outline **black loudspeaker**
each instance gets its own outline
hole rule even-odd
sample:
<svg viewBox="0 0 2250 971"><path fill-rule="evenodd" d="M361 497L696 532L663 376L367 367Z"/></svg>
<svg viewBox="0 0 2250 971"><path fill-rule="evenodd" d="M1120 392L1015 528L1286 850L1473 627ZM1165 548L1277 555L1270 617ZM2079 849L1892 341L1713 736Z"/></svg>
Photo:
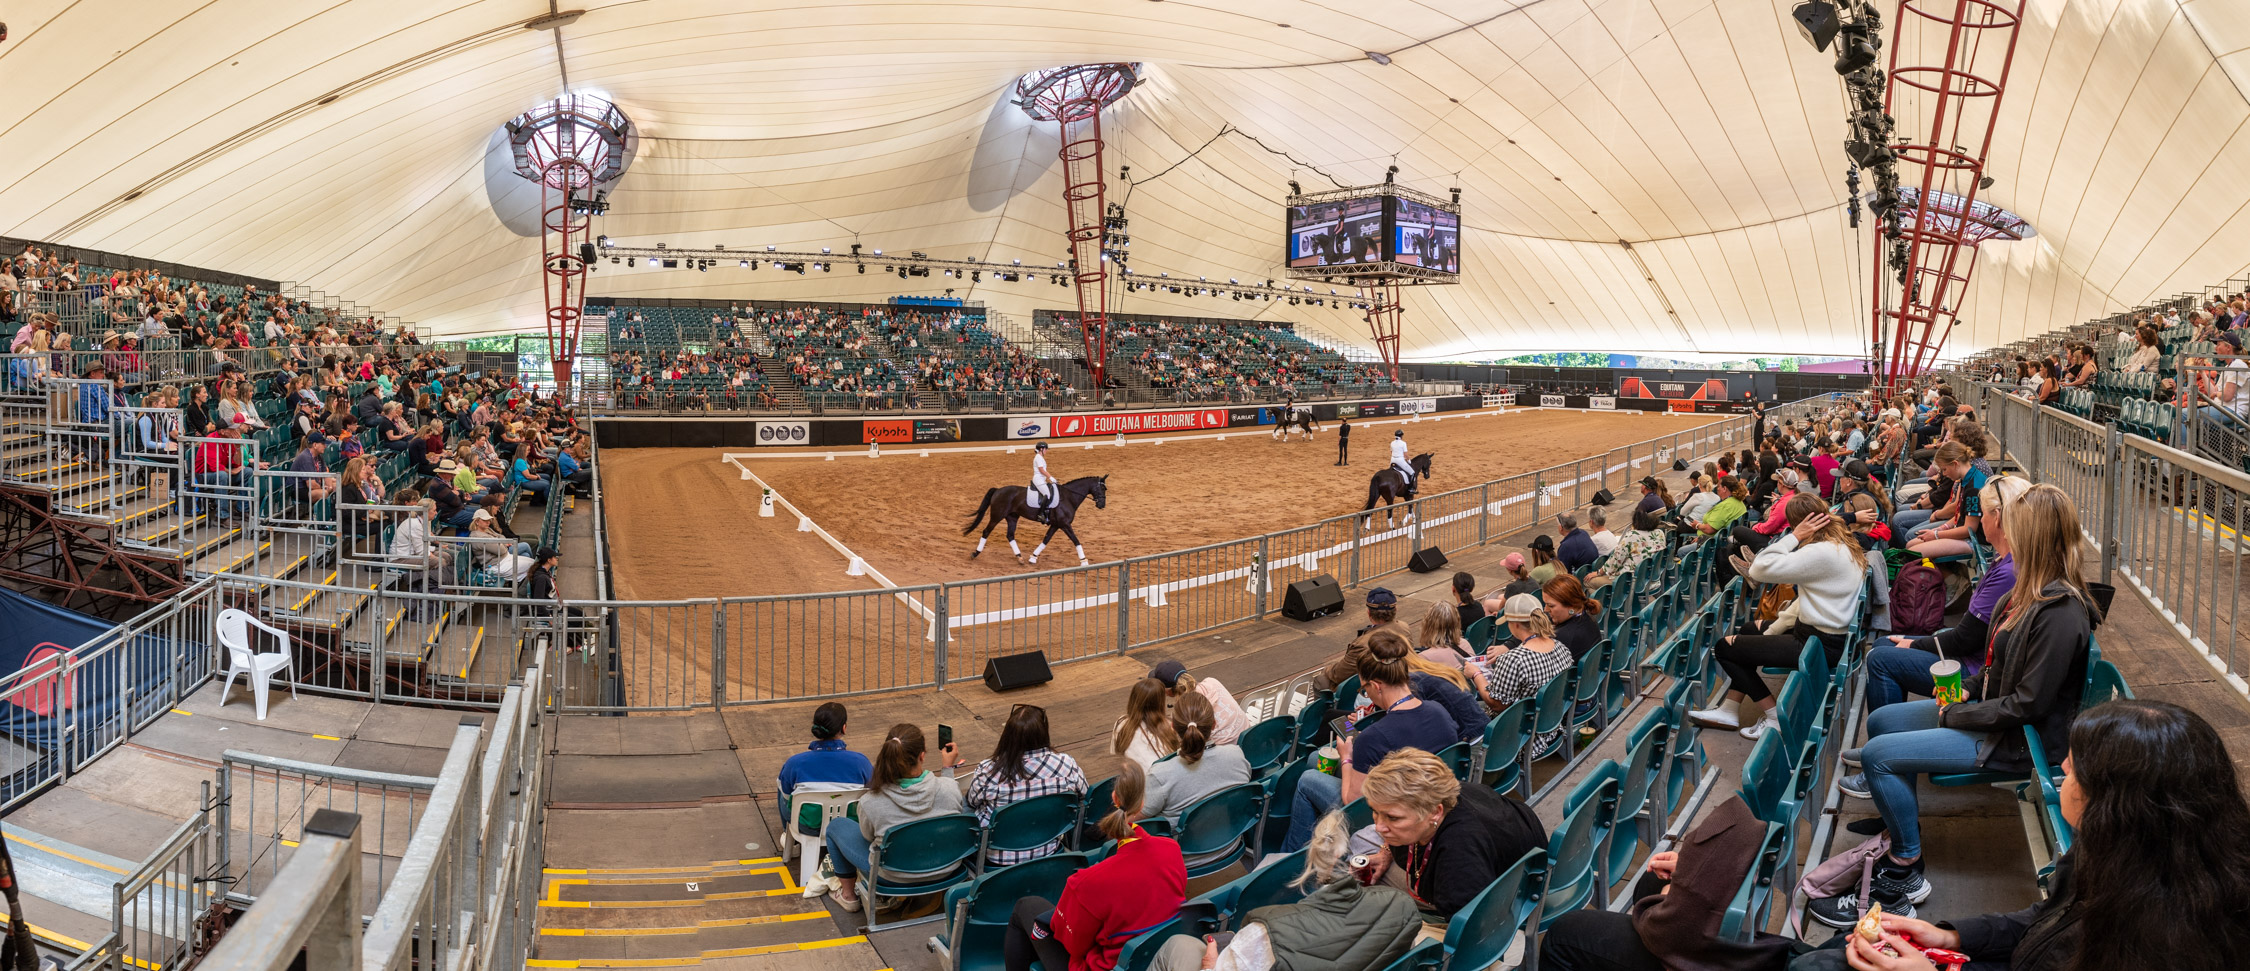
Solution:
<svg viewBox="0 0 2250 971"><path fill-rule="evenodd" d="M1342 610L1344 597L1333 575L1322 574L1311 578L1292 583L1286 589L1282 611L1283 615L1293 620L1306 621Z"/></svg>
<svg viewBox="0 0 2250 971"><path fill-rule="evenodd" d="M1686 471L1688 468L1688 463L1683 459L1675 459L1671 466L1674 471Z"/></svg>
<svg viewBox="0 0 2250 971"><path fill-rule="evenodd" d="M596 255L594 246L590 243L581 243L579 249L579 255L583 262L589 265L593 264L596 260Z"/></svg>
<svg viewBox="0 0 2250 971"><path fill-rule="evenodd" d="M982 677L989 688L996 692L1045 683L1053 679L1051 668L1042 651L1034 651L989 658Z"/></svg>
<svg viewBox="0 0 2250 971"><path fill-rule="evenodd" d="M1429 547L1417 551L1410 560L1410 570L1417 573L1429 573L1445 567L1449 561L1445 554L1438 547Z"/></svg>
<svg viewBox="0 0 2250 971"><path fill-rule="evenodd" d="M1840 27L1839 11L1830 0L1807 0L1793 8L1792 16L1804 37L1820 51L1826 51L1838 34Z"/></svg>
<svg viewBox="0 0 2250 971"><path fill-rule="evenodd" d="M1605 488L1599 490L1592 498L1591 504L1595 506L1606 506L1614 502L1617 497L1610 491Z"/></svg>

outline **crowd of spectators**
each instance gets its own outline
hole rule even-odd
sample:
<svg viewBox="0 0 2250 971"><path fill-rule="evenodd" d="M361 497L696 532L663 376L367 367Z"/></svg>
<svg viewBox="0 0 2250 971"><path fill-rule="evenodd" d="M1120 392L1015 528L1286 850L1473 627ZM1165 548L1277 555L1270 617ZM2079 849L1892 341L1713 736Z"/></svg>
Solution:
<svg viewBox="0 0 2250 971"><path fill-rule="evenodd" d="M1281 395L1284 391L1333 393L1338 386L1387 385L1388 380L1378 369L1345 361L1340 355L1309 342L1284 325L1207 321L1142 321L1118 319L1110 322L1112 343L1154 388L1167 391L1180 400L1244 400Z"/></svg>

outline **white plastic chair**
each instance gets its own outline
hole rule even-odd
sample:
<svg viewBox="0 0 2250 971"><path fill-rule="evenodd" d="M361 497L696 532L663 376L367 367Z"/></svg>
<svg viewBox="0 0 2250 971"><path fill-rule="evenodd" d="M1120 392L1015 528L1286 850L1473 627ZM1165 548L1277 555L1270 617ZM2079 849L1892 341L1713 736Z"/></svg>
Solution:
<svg viewBox="0 0 2250 971"><path fill-rule="evenodd" d="M228 653L230 664L222 690L221 705L225 704L237 675L246 675L254 693L257 720L266 720L270 685L275 672L287 672L293 699L298 695L294 679L292 643L288 634L239 609L229 608L221 611L217 621L218 640ZM253 649L251 626L270 633L280 640L283 649L273 652L259 652Z"/></svg>
<svg viewBox="0 0 2250 971"><path fill-rule="evenodd" d="M784 826L787 834L794 839L783 843L785 855L792 847L801 857L799 886L808 886L817 874L817 866L821 848L825 845L825 828L839 818L846 818L848 812L867 791L863 788L836 790L808 790L800 788L793 793ZM820 830L810 834L805 833L799 823L804 806L820 806Z"/></svg>

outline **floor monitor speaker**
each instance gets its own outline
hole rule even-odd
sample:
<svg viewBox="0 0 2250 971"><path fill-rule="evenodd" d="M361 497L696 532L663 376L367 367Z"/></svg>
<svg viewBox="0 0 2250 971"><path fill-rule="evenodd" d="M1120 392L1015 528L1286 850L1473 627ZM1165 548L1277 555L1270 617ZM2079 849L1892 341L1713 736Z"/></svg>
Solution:
<svg viewBox="0 0 2250 971"><path fill-rule="evenodd" d="M1288 618L1301 621L1308 621L1320 616L1342 611L1343 594L1333 575L1321 574L1314 577L1292 583L1286 588L1282 612Z"/></svg>
<svg viewBox="0 0 2250 971"><path fill-rule="evenodd" d="M1051 668L1042 651L1033 651L989 658L982 677L989 688L996 692L1045 683L1053 679Z"/></svg>

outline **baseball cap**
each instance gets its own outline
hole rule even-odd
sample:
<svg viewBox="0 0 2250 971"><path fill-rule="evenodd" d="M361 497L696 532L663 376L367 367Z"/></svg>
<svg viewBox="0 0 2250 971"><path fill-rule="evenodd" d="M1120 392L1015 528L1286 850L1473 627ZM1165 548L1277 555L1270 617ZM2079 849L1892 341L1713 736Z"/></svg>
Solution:
<svg viewBox="0 0 2250 971"><path fill-rule="evenodd" d="M1540 534L1532 539L1528 545L1530 549L1543 551L1551 553L1555 550L1555 539L1549 534Z"/></svg>
<svg viewBox="0 0 2250 971"><path fill-rule="evenodd" d="M1526 592L1509 597L1505 602L1502 617L1503 622L1521 622L1530 620L1534 614L1542 610L1544 606L1542 598Z"/></svg>
<svg viewBox="0 0 2250 971"><path fill-rule="evenodd" d="M1526 558L1519 552L1510 552L1504 557L1502 564L1503 568L1511 572L1522 570Z"/></svg>
<svg viewBox="0 0 2250 971"><path fill-rule="evenodd" d="M490 510L480 505L475 510L473 514L473 520L490 520L494 518Z"/></svg>
<svg viewBox="0 0 2250 971"><path fill-rule="evenodd" d="M1368 606L1395 606L1397 602L1397 596L1386 587L1376 587L1369 591L1365 601Z"/></svg>
<svg viewBox="0 0 2250 971"><path fill-rule="evenodd" d="M1659 487L1659 482L1655 476L1645 476L1639 482L1640 485L1649 489L1654 490Z"/></svg>
<svg viewBox="0 0 2250 971"><path fill-rule="evenodd" d="M1852 479L1864 481L1870 477L1870 469L1864 460L1854 459L1843 466L1841 474Z"/></svg>
<svg viewBox="0 0 2250 971"><path fill-rule="evenodd" d="M305 438L305 445L325 444L328 440L324 432L316 430L308 433Z"/></svg>
<svg viewBox="0 0 2250 971"><path fill-rule="evenodd" d="M1176 660L1166 660L1153 667L1148 676L1170 687L1174 686L1182 675L1186 673L1184 664Z"/></svg>

